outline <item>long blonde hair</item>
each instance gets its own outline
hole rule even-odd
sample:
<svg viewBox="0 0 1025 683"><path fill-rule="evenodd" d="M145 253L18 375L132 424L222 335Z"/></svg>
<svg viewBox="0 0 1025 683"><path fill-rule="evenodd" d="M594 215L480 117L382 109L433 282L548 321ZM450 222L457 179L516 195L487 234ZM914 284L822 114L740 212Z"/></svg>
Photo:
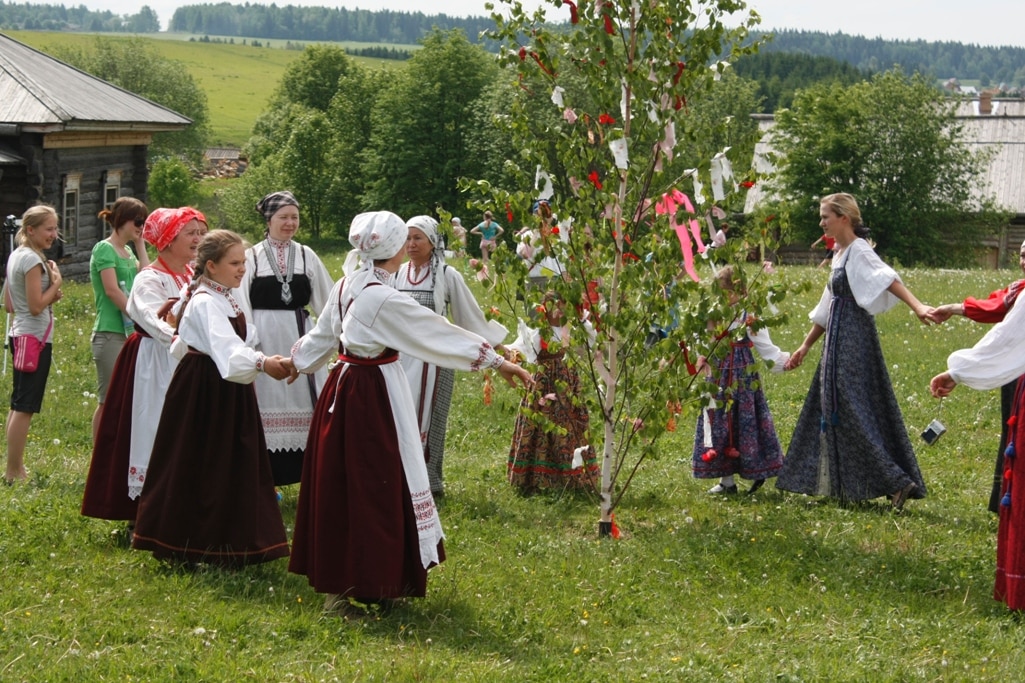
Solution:
<svg viewBox="0 0 1025 683"><path fill-rule="evenodd" d="M37 248L29 236L28 229L35 229L40 227L51 217L57 219L58 215L54 207L46 204L41 204L29 208L22 216L22 223L16 234L15 238L18 246L24 246L29 248L36 252L45 261L45 256L41 250Z"/></svg>

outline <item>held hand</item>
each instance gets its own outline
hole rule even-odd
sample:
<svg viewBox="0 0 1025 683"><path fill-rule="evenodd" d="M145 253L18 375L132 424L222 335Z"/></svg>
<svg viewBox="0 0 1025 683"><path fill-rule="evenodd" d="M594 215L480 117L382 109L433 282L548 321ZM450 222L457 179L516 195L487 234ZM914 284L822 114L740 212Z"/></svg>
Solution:
<svg viewBox="0 0 1025 683"><path fill-rule="evenodd" d="M935 322L934 317L936 309L934 307L922 305L919 308L915 310L915 314L924 325L928 326L931 322Z"/></svg>
<svg viewBox="0 0 1025 683"><path fill-rule="evenodd" d="M957 384L951 377L948 371L934 377L930 382L929 388L932 395L937 398L942 398L948 396L956 388Z"/></svg>
<svg viewBox="0 0 1025 683"><path fill-rule="evenodd" d="M803 345L792 353L788 361L784 365L784 371L793 370L801 365L808 349Z"/></svg>
<svg viewBox="0 0 1025 683"><path fill-rule="evenodd" d="M961 304L946 304L933 309L931 320L935 323L940 324L946 321L953 316L959 314L961 308Z"/></svg>
<svg viewBox="0 0 1025 683"><path fill-rule="evenodd" d="M290 376L289 370L285 363L291 361L286 361L283 357L279 355L269 357L265 358L263 368L265 373L276 380L280 380Z"/></svg>
<svg viewBox="0 0 1025 683"><path fill-rule="evenodd" d="M289 374L286 383L291 384L296 381L296 380L300 375L294 364L294 361L290 358L284 358L283 363L288 370Z"/></svg>
<svg viewBox="0 0 1025 683"><path fill-rule="evenodd" d="M530 373L519 365L506 360L502 364L498 369L498 372L507 383L514 388L516 387L516 378L518 378L525 388L529 388L533 386L533 379Z"/></svg>

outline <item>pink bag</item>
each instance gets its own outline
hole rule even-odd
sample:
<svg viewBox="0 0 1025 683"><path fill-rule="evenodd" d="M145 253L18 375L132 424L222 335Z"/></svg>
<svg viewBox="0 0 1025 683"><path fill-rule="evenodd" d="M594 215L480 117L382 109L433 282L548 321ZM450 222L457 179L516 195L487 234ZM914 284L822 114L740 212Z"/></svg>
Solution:
<svg viewBox="0 0 1025 683"><path fill-rule="evenodd" d="M13 364L15 369L21 372L28 373L34 372L38 369L40 354L45 344L32 334L14 336L14 357ZM53 322L51 314L51 320L44 335L44 339L49 335Z"/></svg>

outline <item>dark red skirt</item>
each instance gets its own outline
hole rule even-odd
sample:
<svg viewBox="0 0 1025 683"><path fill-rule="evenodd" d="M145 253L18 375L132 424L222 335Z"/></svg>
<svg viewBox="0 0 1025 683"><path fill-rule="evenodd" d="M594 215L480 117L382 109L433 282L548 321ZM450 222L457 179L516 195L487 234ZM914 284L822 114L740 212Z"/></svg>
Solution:
<svg viewBox="0 0 1025 683"><path fill-rule="evenodd" d="M416 520L403 469L385 378L378 367L338 364L330 374L315 409L304 461L289 571L306 576L314 590L369 600L425 595L427 572L421 561ZM438 544L439 558L444 559L443 544Z"/></svg>
<svg viewBox="0 0 1025 683"><path fill-rule="evenodd" d="M274 486L254 388L251 384L240 384L223 380L210 356L190 352L177 367L168 390L140 500L133 547L152 551L155 557L233 566L263 562L288 555L288 545Z"/></svg>
<svg viewBox="0 0 1025 683"><path fill-rule="evenodd" d="M1025 610L1025 379L1019 379L1014 407L1015 425L1008 430L1009 449L1013 447L1013 455L1004 458L1004 472L998 529L996 578L993 596L1013 610Z"/></svg>
<svg viewBox="0 0 1025 683"><path fill-rule="evenodd" d="M81 511L82 515L101 519L134 521L137 513L138 501L128 497L128 479L132 426L132 412L136 362L142 337L138 334L133 334L126 340L115 362L106 399L104 403L86 482Z"/></svg>

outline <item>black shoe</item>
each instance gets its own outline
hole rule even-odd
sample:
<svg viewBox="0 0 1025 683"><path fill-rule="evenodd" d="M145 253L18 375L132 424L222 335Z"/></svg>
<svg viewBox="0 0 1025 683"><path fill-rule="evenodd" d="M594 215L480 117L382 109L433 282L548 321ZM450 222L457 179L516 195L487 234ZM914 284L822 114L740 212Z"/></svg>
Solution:
<svg viewBox="0 0 1025 683"><path fill-rule="evenodd" d="M891 500L892 506L895 512L901 512L908 497L917 487L916 483L912 482L907 485L893 494L892 493Z"/></svg>
<svg viewBox="0 0 1025 683"><path fill-rule="evenodd" d="M764 479L756 479L752 484L748 490L747 495L753 494L757 491L764 485L765 481Z"/></svg>
<svg viewBox="0 0 1025 683"><path fill-rule="evenodd" d="M738 493L738 489L737 485L724 486L722 483L719 483L708 490L708 494L719 495L734 495Z"/></svg>

